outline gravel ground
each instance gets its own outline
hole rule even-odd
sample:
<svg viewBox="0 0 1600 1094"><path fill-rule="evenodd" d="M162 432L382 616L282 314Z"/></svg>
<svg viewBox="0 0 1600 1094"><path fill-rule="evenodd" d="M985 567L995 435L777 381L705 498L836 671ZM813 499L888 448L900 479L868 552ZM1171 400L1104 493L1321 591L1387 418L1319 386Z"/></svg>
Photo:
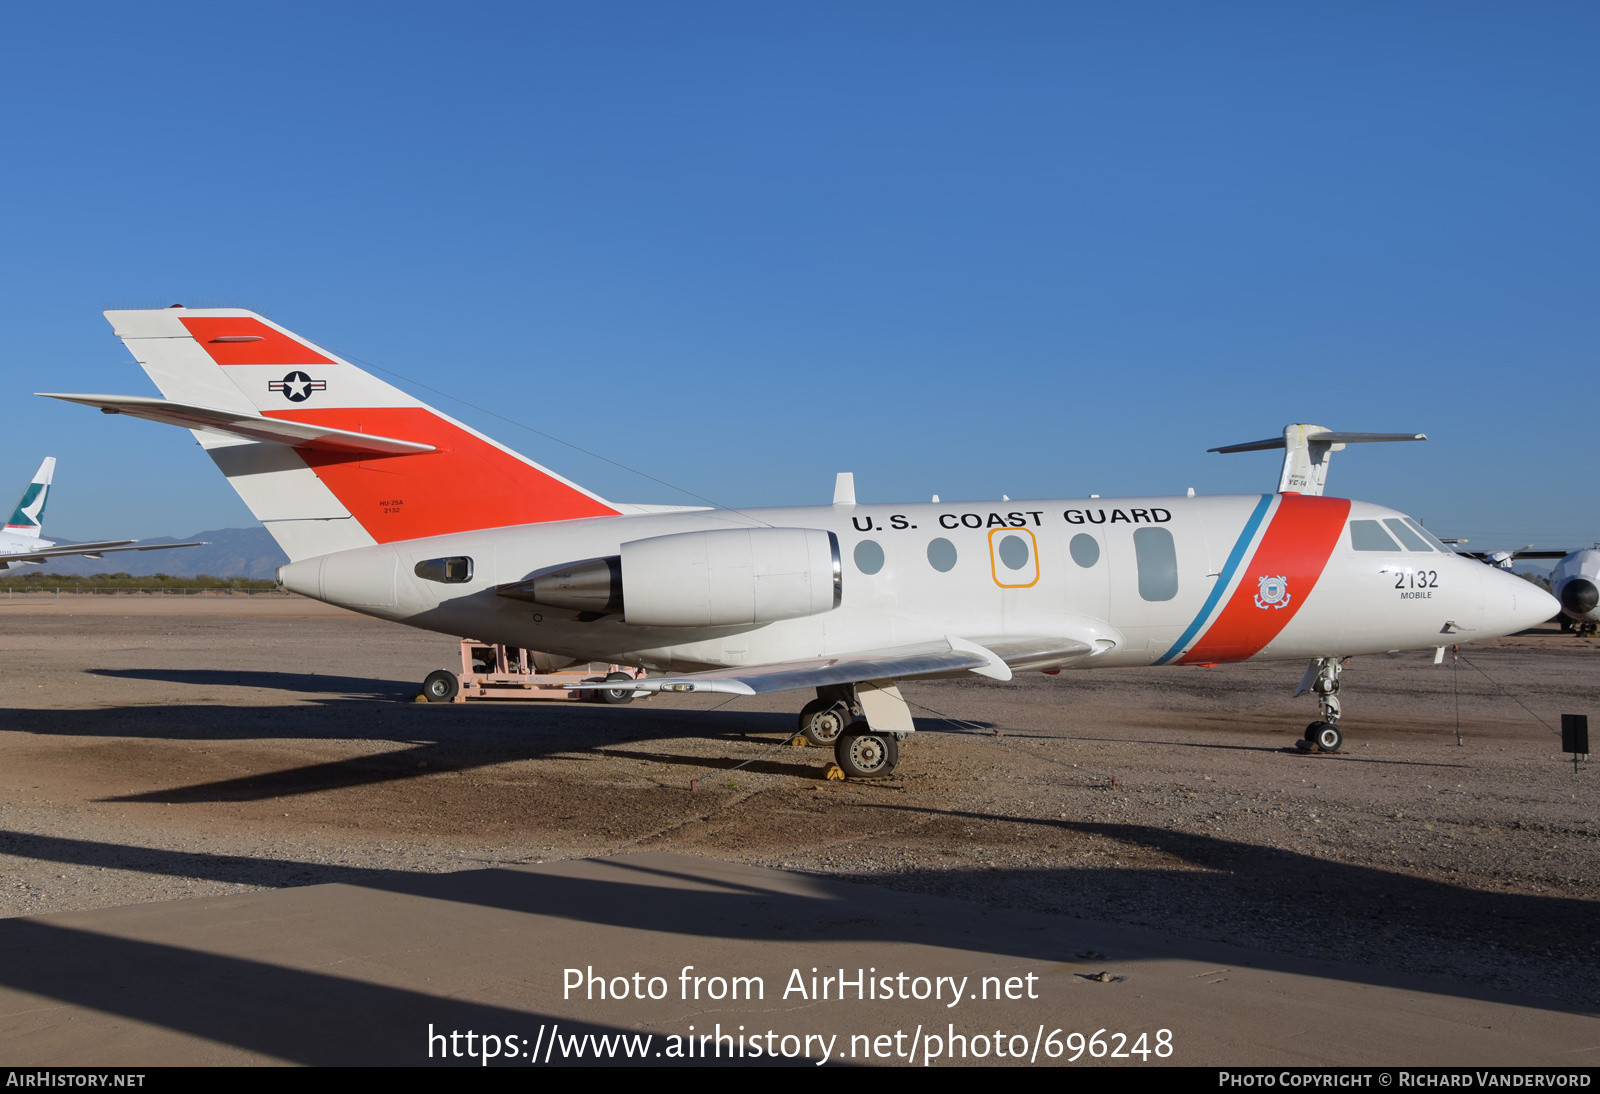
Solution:
<svg viewBox="0 0 1600 1094"><path fill-rule="evenodd" d="M1590 712L1600 675L1598 643L1543 630L1465 650L1458 671L1412 653L1354 660L1345 676L1345 752L1303 756L1292 747L1315 704L1289 698L1301 664L1132 670L906 685L921 717L894 779L857 785L825 782L826 752L782 746L802 695L742 699L668 695L622 708L571 703L428 705L410 702L425 672L453 663L452 641L293 599L0 600L11 699L0 723L0 916L26 915L411 872L435 872L644 849L672 849L984 902L1169 930L1176 934L1434 975L1586 1009L1600 1004L1600 947L1591 930L1600 893L1594 771L1572 766L1551 729L1563 711Z"/></svg>

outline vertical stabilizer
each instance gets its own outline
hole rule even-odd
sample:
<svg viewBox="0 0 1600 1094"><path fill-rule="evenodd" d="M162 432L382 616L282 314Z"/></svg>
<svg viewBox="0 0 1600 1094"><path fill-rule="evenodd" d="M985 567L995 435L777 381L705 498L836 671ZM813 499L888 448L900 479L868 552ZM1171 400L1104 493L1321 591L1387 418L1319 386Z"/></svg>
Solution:
<svg viewBox="0 0 1600 1094"><path fill-rule="evenodd" d="M43 538L42 521L56 463L55 457L46 457L16 506L5 527L6 532L22 537Z"/></svg>
<svg viewBox="0 0 1600 1094"><path fill-rule="evenodd" d="M116 332L169 401L210 410L409 441L426 451L350 453L227 433L225 427L195 429L193 434L292 560L373 544L501 526L614 515L619 511L596 495L425 404L374 375L254 313L237 309L174 309L106 312ZM448 376L467 380L477 375L467 362L452 362Z"/></svg>

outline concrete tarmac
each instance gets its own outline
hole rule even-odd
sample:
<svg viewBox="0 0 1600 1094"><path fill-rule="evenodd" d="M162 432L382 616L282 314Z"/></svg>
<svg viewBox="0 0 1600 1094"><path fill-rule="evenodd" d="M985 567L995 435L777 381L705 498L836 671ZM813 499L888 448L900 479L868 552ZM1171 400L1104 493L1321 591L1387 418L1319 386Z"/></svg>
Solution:
<svg viewBox="0 0 1600 1094"><path fill-rule="evenodd" d="M1057 1063L1147 1065L1592 1065L1600 1042L1600 1020L1496 993L1491 999L1458 985L1054 915L998 908L681 854L650 853L433 875L377 871L359 881L20 918L0 921L0 1060L12 1065L422 1064L550 1066L594 1062L597 1039L626 1035L613 1061L656 1064L725 1062L911 1065ZM760 978L758 997L730 999L732 977ZM893 998L859 999L858 980ZM590 976L607 981L598 999Z"/></svg>

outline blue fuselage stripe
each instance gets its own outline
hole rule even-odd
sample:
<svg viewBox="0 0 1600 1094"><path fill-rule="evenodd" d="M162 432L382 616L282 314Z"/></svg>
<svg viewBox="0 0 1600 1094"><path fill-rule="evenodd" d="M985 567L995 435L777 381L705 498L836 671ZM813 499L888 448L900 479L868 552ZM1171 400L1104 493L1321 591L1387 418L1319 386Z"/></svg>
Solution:
<svg viewBox="0 0 1600 1094"><path fill-rule="evenodd" d="M1195 618L1177 641L1155 664L1160 665L1166 663L1186 649L1195 638L1220 601L1228 587L1270 505L1274 495L1264 494L1248 519L1207 599Z"/></svg>

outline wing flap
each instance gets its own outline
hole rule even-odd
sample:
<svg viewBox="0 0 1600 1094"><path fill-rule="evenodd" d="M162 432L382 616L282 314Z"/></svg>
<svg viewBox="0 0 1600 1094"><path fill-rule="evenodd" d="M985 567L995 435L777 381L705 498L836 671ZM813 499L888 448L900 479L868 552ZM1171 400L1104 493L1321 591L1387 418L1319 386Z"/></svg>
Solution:
<svg viewBox="0 0 1600 1094"><path fill-rule="evenodd" d="M437 451L435 446L418 442L344 430L323 426L148 397L92 394L35 393L41 396L98 408L105 413L122 414L162 423L226 434L251 440L272 442L294 447L349 454L405 455Z"/></svg>

